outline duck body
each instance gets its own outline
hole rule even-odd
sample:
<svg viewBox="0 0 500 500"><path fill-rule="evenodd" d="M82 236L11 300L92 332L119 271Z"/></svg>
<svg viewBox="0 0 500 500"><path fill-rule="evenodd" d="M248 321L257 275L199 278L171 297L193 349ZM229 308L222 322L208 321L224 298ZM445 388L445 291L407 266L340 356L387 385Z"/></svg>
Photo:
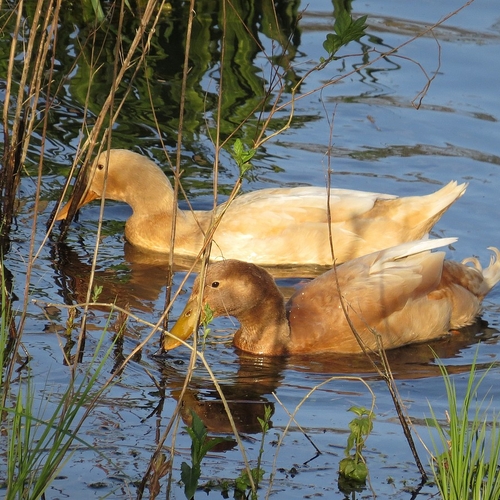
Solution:
<svg viewBox="0 0 500 500"><path fill-rule="evenodd" d="M294 265L314 265L331 266L334 260L330 245L330 233L332 238L335 261L339 263L384 248L423 237L453 202L465 192L466 185L452 182L430 195L399 198L393 195L341 189L330 189L328 197L326 188L315 187L273 188L260 190L238 196L227 209L213 237L211 260L239 259L267 266ZM128 203L134 212L125 224L125 237L133 245L145 250L163 253L171 252L172 213L176 212L175 255L196 257L204 244L204 236L213 221L226 208L223 203L213 211L182 211L174 203L173 189L168 179L156 164L142 155L124 149L113 149L100 155L89 170L87 192L78 204L78 208L100 197ZM67 217L70 202L57 215L58 221Z"/></svg>
<svg viewBox="0 0 500 500"><path fill-rule="evenodd" d="M429 341L448 334L450 330L457 329L472 323L480 312L482 299L500 279L500 252L492 247L495 257L491 259L490 266L483 270L476 259L468 259L473 265L444 260L444 252L430 252L430 249L452 243L456 239L424 240L407 243L349 261L311 281L293 295L286 304L273 279L264 269L252 264L231 260L210 264L202 288L200 276L195 280L191 297L171 332L173 337L166 336L161 350L166 351L180 344L177 339L185 340L196 328L197 312L201 294L202 311L207 304L216 316L234 316L241 324L232 341L238 349L256 354L280 356L312 354L327 352L354 354L367 350L390 349L409 344ZM359 338L354 334L347 320L342 303Z"/></svg>

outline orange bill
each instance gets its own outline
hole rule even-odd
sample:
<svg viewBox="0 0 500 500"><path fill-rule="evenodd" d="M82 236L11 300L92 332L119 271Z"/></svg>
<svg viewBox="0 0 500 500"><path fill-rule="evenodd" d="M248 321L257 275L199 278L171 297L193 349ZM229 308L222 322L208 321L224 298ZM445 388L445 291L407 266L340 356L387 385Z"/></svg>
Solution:
<svg viewBox="0 0 500 500"><path fill-rule="evenodd" d="M82 197L77 206L77 210L78 210L85 205L94 200L99 198L100 196L93 191L89 189ZM68 201L60 210L56 216L55 220L57 221L66 219L68 215L71 204L73 200L72 196Z"/></svg>

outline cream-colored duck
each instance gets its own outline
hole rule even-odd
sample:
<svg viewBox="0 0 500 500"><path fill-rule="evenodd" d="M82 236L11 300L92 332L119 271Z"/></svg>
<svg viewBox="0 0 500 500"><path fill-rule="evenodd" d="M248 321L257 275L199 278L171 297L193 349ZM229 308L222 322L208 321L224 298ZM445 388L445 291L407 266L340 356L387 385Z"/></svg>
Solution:
<svg viewBox="0 0 500 500"><path fill-rule="evenodd" d="M200 276L195 280L191 296L170 334L185 341L197 326L197 310L201 294L202 311L207 304L216 316L234 316L240 324L233 341L237 348L254 354L278 356L311 354L329 352L350 354L362 352L362 345L369 350L394 348L408 344L429 341L446 335L450 330L457 329L472 323L480 312L482 299L500 279L500 251L490 246L495 255L484 271L476 258L467 259L462 263L444 260L444 252L430 252L429 249L455 242L454 238L434 240L423 240L407 243L349 261L311 281L293 295L285 305L283 297L269 273L256 265L235 260L229 260L210 264L200 293ZM180 344L177 340L166 335L160 352L168 351ZM339 289L350 319L359 335L359 343L345 317L338 291ZM474 267L464 264L471 261Z"/></svg>
<svg viewBox="0 0 500 500"><path fill-rule="evenodd" d="M330 247L326 189L318 187L297 187L259 190L237 197L225 214L214 236L211 260L235 258L267 266L316 264L331 266L333 262ZM331 230L336 261L341 262L404 242L420 238L428 232L451 204L464 193L466 185L452 182L431 195L400 198L392 195L340 189L330 189ZM110 150L105 198L125 202L133 208L133 214L125 224L125 237L133 245L149 251L168 253L170 249L170 239L173 203L173 189L168 179L156 164L142 155L123 149ZM177 209L175 254L182 256L196 256L202 247L204 235L211 221L212 211L183 211ZM88 187L79 207L102 197L107 153L103 152L95 161L90 171ZM67 218L69 203L58 213L57 220Z"/></svg>

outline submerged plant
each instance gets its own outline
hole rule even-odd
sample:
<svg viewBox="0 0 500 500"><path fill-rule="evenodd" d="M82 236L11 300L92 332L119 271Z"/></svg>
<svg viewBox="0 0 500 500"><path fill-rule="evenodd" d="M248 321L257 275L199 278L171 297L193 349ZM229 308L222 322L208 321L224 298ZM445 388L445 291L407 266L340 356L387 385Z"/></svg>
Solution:
<svg viewBox="0 0 500 500"><path fill-rule="evenodd" d="M368 474L368 469L362 453L366 440L372 431L374 415L372 411L362 407L352 407L348 410L358 415L349 423L350 433L344 453L345 457L340 461L339 468L339 475L350 484L355 486L360 485L364 485Z"/></svg>
<svg viewBox="0 0 500 500"><path fill-rule="evenodd" d="M487 370L478 378L476 366L477 353L472 364L463 401L459 404L455 384L444 366L439 364L445 385L449 409L446 413L447 420L446 424L441 423L430 404L432 418L427 420L427 425L437 431L438 439L432 438L435 455L432 464L435 481L443 500L460 500L469 499L476 500L500 498L500 476L499 472L500 450L500 434L498 414L488 415L489 404L484 398L478 402L479 388L489 370Z"/></svg>

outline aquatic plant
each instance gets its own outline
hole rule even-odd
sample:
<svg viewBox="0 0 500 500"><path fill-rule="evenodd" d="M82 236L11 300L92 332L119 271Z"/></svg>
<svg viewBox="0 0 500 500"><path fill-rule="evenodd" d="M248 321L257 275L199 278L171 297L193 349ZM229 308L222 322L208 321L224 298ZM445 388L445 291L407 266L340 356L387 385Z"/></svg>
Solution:
<svg viewBox="0 0 500 500"><path fill-rule="evenodd" d="M248 470L244 470L236 480L235 483L235 488L240 494L244 494L247 489L251 488L251 496L252 500L257 499L257 491L260 481L263 479L265 472L262 468L262 460L264 452L265 438L270 428L270 420L272 413L272 407L266 405L264 411L264 418L257 417L262 431L261 439L256 467L251 469L252 481L249 481Z"/></svg>
<svg viewBox="0 0 500 500"><path fill-rule="evenodd" d="M340 11L336 19L333 27L334 33L327 34L326 39L323 46L328 53L330 58L334 58L337 52L351 41L357 41L364 36L366 27L367 16L362 16L355 20L351 17L347 11Z"/></svg>
<svg viewBox="0 0 500 500"><path fill-rule="evenodd" d="M357 415L349 424L350 433L347 440L347 444L344 452L345 456L339 463L339 473L346 482L358 485L364 485L368 474L368 469L363 454L366 440L369 436L373 428L373 420L375 416L372 411L362 407L351 407L349 410Z"/></svg>
<svg viewBox="0 0 500 500"><path fill-rule="evenodd" d="M477 372L477 351L470 371L464 396L460 400L453 379L442 363L439 364L445 386L448 404L445 422L438 418L431 404L429 403L432 418L426 420L430 430L435 430L437 438L431 433L434 452L431 463L435 481L443 500L467 500L500 499L500 425L498 413L491 410L491 403L486 397L480 398L479 391L489 370L485 370L480 376Z"/></svg>
<svg viewBox="0 0 500 500"><path fill-rule="evenodd" d="M207 430L199 416L195 412L191 411L192 419L192 425L186 428L192 442L191 447L191 456L192 466L182 461L181 468L181 479L184 484L184 490L187 500L192 500L196 491L201 473L201 463L206 454L213 448L225 440L225 438L218 437L209 439Z"/></svg>

